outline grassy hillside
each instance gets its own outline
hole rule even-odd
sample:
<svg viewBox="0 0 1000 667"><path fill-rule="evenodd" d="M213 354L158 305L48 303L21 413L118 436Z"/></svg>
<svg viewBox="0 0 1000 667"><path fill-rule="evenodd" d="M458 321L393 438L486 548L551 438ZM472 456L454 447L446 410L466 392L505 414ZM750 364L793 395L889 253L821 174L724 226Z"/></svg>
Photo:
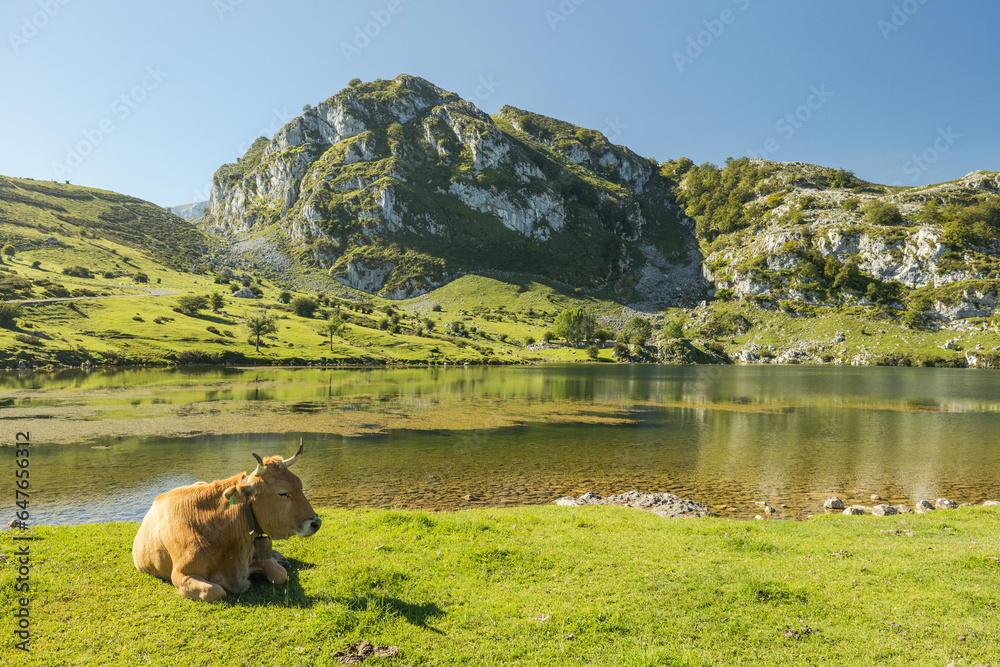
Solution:
<svg viewBox="0 0 1000 667"><path fill-rule="evenodd" d="M701 519L669 520L628 508L547 506L445 513L380 510L322 511L323 527L315 536L275 544L293 562L289 582L281 587L259 582L244 594L210 606L180 598L170 584L136 572L129 553L137 524L106 524L34 529L31 575L32 665L213 665L217 655L234 656L231 664L336 665L335 653L363 640L400 648L398 657L366 660L369 665L779 665L979 665L991 663L1000 652L996 628L997 508L971 508L892 517L821 516L802 522ZM14 559L0 560L0 604L15 609ZM8 639L0 647L4 664L24 661ZM11 554L15 545L9 532L0 535L0 551Z"/></svg>
<svg viewBox="0 0 1000 667"><path fill-rule="evenodd" d="M149 202L107 191L51 182L0 176L0 242L13 245L18 252L32 251L34 258L46 263L56 263L64 254L46 244L46 239L54 238L62 244L92 258L89 269L97 270L130 270L120 265L121 254L142 255L163 266L175 269L185 268L212 243L211 239L180 218Z"/></svg>

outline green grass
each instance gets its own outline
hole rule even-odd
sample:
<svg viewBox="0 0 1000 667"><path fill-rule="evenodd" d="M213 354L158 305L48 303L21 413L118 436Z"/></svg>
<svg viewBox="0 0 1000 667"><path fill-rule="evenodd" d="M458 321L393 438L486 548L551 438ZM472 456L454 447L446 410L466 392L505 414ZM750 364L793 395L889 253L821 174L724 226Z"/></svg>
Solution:
<svg viewBox="0 0 1000 667"><path fill-rule="evenodd" d="M363 510L323 511L324 527L316 536L277 544L294 565L287 585L255 584L247 593L210 606L180 598L169 584L135 572L129 553L136 524L107 524L35 529L32 576L33 661L32 665L137 664L209 665L225 654L228 664L330 665L335 651L361 639L401 647L400 657L366 664L419 665L818 665L987 664L1000 652L996 629L999 525L995 508L972 508L887 518L826 516L803 522L663 519L634 510L602 507L560 508L550 506L446 513ZM14 609L13 564L0 565L4 609ZM21 660L8 638L0 648L0 660L7 664ZM14 543L7 532L0 537L0 549L10 554Z"/></svg>

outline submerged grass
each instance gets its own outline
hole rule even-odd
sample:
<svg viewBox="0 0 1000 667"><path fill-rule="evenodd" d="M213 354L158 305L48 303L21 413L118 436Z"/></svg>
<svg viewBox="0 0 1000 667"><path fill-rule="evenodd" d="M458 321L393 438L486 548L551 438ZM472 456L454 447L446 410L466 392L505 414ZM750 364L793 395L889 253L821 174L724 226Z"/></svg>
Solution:
<svg viewBox="0 0 1000 667"><path fill-rule="evenodd" d="M33 665L217 664L224 655L226 664L333 665L335 652L359 640L400 646L400 656L367 662L372 665L563 665L902 665L987 664L1000 653L996 624L998 558L996 508L970 508L901 517L818 517L806 523L714 519L673 521L632 510L602 507L527 507L448 513L373 510L323 511L324 527L316 536L277 544L294 564L287 585L255 584L247 593L210 606L181 599L169 584L135 572L129 555L135 523L35 529L32 575ZM15 609L14 566L8 559L0 567L3 608ZM8 638L0 648L0 661L8 664L22 659ZM0 550L14 551L10 533L0 536Z"/></svg>

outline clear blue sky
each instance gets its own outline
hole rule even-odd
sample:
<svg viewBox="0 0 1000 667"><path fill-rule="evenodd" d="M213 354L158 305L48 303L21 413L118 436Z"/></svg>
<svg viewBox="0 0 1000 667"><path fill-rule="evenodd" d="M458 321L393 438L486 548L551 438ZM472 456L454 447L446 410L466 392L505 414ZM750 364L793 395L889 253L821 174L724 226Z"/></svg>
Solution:
<svg viewBox="0 0 1000 667"><path fill-rule="evenodd" d="M214 169L235 159L261 134L269 136L303 108L336 94L353 76L368 80L412 73L473 101L490 114L508 104L603 131L613 141L660 160L687 156L699 163L750 154L850 169L869 181L912 185L950 180L977 169L1000 170L1000 91L999 4L990 0L621 0L352 0L172 0L166 3L119 0L5 0L0 7L0 81L2 85L0 174L58 180L119 191L167 206L205 199Z"/></svg>

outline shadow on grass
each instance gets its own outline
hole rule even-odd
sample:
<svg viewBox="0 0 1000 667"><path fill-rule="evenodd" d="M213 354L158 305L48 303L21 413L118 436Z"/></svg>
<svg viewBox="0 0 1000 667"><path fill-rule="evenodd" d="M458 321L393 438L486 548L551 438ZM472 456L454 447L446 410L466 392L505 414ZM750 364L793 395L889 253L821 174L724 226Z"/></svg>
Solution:
<svg viewBox="0 0 1000 667"><path fill-rule="evenodd" d="M301 570L312 569L316 565L289 558L291 566L288 570L288 579L285 584L273 584L269 582L264 574L254 574L250 576L251 587L243 593L237 596L227 596L226 601L234 606L253 607L262 607L267 606L308 608L313 606L316 600L306 594L301 584L299 574Z"/></svg>
<svg viewBox="0 0 1000 667"><path fill-rule="evenodd" d="M418 603L408 602L395 597L370 593L362 595L357 595L345 598L334 598L334 602L342 603L354 612L361 613L371 610L380 611L386 615L402 617L411 625L442 635L446 634L441 630L429 624L429 620L443 617L447 614L434 602Z"/></svg>

